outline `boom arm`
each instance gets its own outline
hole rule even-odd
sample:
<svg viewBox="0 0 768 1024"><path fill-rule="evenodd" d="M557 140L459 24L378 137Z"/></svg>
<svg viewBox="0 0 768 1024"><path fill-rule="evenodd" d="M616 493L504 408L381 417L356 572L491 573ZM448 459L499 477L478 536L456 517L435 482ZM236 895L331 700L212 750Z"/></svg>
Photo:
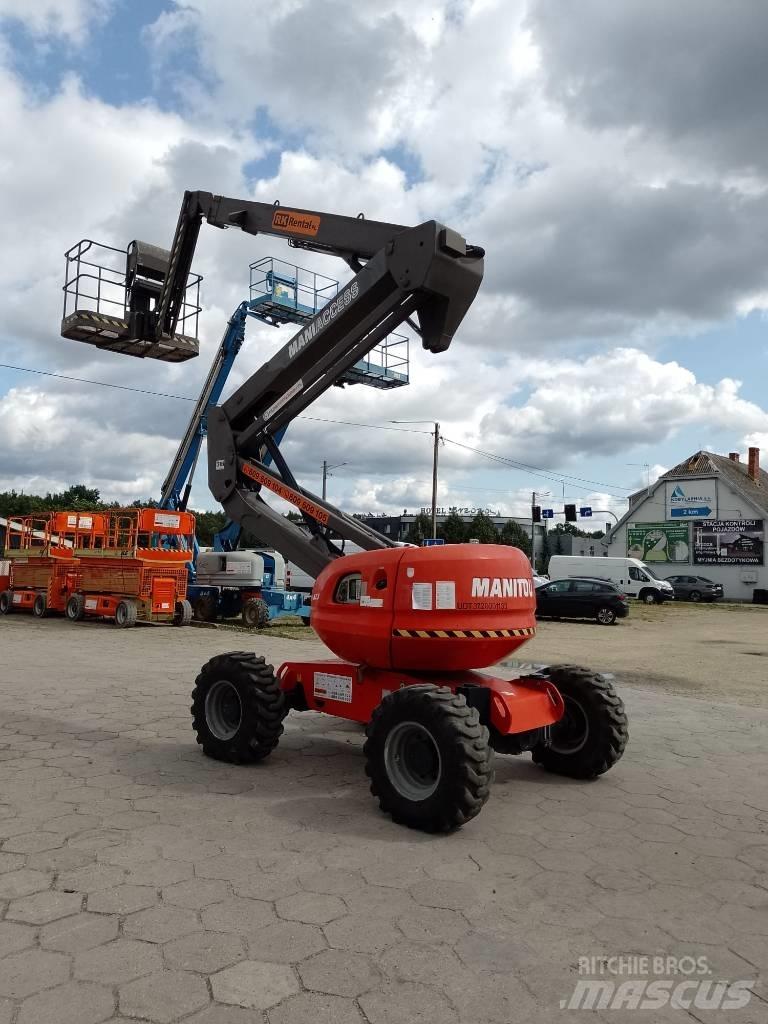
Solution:
<svg viewBox="0 0 768 1024"><path fill-rule="evenodd" d="M369 550L394 545L391 541L299 486L277 446L276 435L405 320L419 332L424 348L434 352L447 350L482 281L484 250L467 244L460 234L432 220L411 229L398 225L224 198L204 192L186 192L155 314L155 336L174 332L202 218L219 227L234 226L253 234L261 232L288 238L290 244L340 256L357 272L335 297L221 406L208 410L209 487L231 519L249 529L313 576L342 552L333 541L338 535ZM302 513L311 536L270 507L260 495L264 487L295 505ZM275 469L268 467L263 452L271 456Z"/></svg>

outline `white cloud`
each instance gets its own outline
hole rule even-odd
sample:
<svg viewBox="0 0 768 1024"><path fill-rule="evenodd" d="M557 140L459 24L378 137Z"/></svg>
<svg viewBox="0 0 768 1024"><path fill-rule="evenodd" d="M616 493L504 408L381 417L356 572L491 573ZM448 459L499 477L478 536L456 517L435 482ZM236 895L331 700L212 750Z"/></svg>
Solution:
<svg viewBox="0 0 768 1024"><path fill-rule="evenodd" d="M0 18L5 17L22 24L36 36L66 36L72 41L83 42L90 26L103 20L114 4L114 0L35 0L23 5L17 0L0 0Z"/></svg>

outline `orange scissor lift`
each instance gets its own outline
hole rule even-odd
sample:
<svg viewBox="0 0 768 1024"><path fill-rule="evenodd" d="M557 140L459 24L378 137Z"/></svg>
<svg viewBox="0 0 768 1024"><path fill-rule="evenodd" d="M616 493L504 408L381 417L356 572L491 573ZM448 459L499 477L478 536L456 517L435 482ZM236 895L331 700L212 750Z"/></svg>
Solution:
<svg viewBox="0 0 768 1024"><path fill-rule="evenodd" d="M63 612L72 622L88 617L110 618L123 629L142 621L188 625L192 618L192 607L186 599L187 569L195 527L195 517L189 512L171 512L150 508L133 508L91 512L57 512L19 523L18 554L11 557L10 587L0 595L0 612L29 609L41 618L51 611Z"/></svg>

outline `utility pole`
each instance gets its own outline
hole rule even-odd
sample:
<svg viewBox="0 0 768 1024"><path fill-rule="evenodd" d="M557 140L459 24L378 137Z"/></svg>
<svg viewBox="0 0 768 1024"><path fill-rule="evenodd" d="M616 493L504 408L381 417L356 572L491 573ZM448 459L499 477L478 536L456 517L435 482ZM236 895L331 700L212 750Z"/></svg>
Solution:
<svg viewBox="0 0 768 1024"><path fill-rule="evenodd" d="M534 574L536 571L536 536L535 531L536 527L534 510L536 503L536 491L532 492L531 513L531 524L532 528L531 537L531 563Z"/></svg>
<svg viewBox="0 0 768 1024"><path fill-rule="evenodd" d="M432 525L432 538L437 539L437 493L438 471L439 436L440 422L434 422L434 443L433 466L432 499L432 507L431 511Z"/></svg>
<svg viewBox="0 0 768 1024"><path fill-rule="evenodd" d="M327 476L332 475L331 471L340 467L348 464L346 461L339 464L329 465L327 461L323 459L322 470L322 499L325 500L327 493Z"/></svg>

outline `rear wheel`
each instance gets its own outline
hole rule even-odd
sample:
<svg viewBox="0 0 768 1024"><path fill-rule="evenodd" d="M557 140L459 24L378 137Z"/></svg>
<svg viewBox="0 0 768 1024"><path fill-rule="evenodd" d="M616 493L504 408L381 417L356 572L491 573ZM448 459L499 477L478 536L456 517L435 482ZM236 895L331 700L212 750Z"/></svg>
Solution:
<svg viewBox="0 0 768 1024"><path fill-rule="evenodd" d="M32 609L33 615L39 618L44 618L47 614L47 597L43 594L38 594L35 598Z"/></svg>
<svg viewBox="0 0 768 1024"><path fill-rule="evenodd" d="M628 740L627 718L624 707L611 682L600 674L581 667L567 665L550 668L548 676L563 697L565 708L563 718L550 728L550 742L538 744L533 751L533 760L549 771L572 778L592 779L609 770L622 756Z"/></svg>
<svg viewBox="0 0 768 1024"><path fill-rule="evenodd" d="M13 609L13 591L7 590L0 593L0 614L6 615L11 613Z"/></svg>
<svg viewBox="0 0 768 1024"><path fill-rule="evenodd" d="M267 603L262 598L251 598L244 603L242 611L242 620L244 625L250 628L262 628L269 622L269 611Z"/></svg>
<svg viewBox="0 0 768 1024"><path fill-rule="evenodd" d="M193 606L193 614L195 619L205 622L214 622L217 617L217 601L212 595L206 594L197 598Z"/></svg>
<svg viewBox="0 0 768 1024"><path fill-rule="evenodd" d="M74 594L68 599L65 610L66 617L71 621L79 621L84 618L85 610L85 597L81 594Z"/></svg>
<svg viewBox="0 0 768 1024"><path fill-rule="evenodd" d="M173 622L173 626L187 626L191 624L193 617L193 610L190 602L186 600L176 602L175 611Z"/></svg>
<svg viewBox="0 0 768 1024"><path fill-rule="evenodd" d="M193 727L198 742L207 756L232 763L246 763L259 761L267 757L276 746L283 731L282 723L288 709L272 666L250 652L232 652L214 657L205 664L196 680L192 696Z"/></svg>
<svg viewBox="0 0 768 1024"><path fill-rule="evenodd" d="M596 613L596 619L599 624L608 625L612 625L616 620L616 614L614 610L607 606L601 606Z"/></svg>
<svg viewBox="0 0 768 1024"><path fill-rule="evenodd" d="M374 711L366 731L367 739L365 744L366 772L371 781L371 793L378 798L381 810L390 814L395 822L428 832L451 832L476 816L488 798L493 777L492 756L487 729L480 722L477 710L468 706L464 697L446 688L427 683L404 687L387 696Z"/></svg>
<svg viewBox="0 0 768 1024"><path fill-rule="evenodd" d="M115 612L115 624L120 628L130 628L136 625L138 614L136 603L130 600L120 601Z"/></svg>
<svg viewBox="0 0 768 1024"><path fill-rule="evenodd" d="M689 599L693 602L700 602L702 598L701 592L697 590L692 590L689 595Z"/></svg>

